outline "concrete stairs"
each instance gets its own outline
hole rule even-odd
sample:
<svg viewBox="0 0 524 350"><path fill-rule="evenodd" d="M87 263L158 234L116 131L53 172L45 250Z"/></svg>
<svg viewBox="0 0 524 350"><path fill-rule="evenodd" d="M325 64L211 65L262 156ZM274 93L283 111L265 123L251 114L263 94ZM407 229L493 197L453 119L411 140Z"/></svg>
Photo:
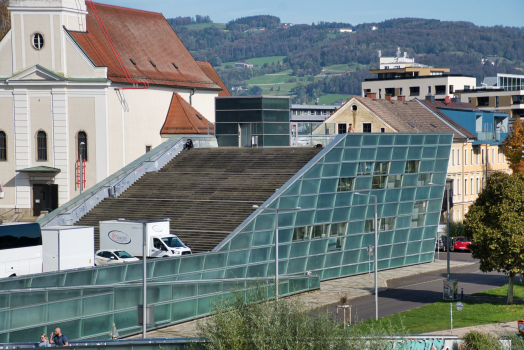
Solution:
<svg viewBox="0 0 524 350"><path fill-rule="evenodd" d="M252 204L260 205L315 156L321 150L313 148L272 148L268 149L256 148L196 148L181 153L158 172L146 174L117 198L107 198L75 224L82 225L95 226L95 248L99 248L98 229L99 221L123 218L130 220L156 220L171 219L171 232L175 234L195 252L211 251L217 245L253 212Z"/></svg>

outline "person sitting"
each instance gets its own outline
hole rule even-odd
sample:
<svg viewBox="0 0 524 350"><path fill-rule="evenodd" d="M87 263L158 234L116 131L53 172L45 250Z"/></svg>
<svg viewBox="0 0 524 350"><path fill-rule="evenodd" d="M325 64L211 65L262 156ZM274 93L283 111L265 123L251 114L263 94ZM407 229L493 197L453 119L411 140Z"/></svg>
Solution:
<svg viewBox="0 0 524 350"><path fill-rule="evenodd" d="M186 143L184 145L183 149L187 149L188 150L194 147L193 145L193 141L191 139L187 139Z"/></svg>
<svg viewBox="0 0 524 350"><path fill-rule="evenodd" d="M38 347L52 347L52 345L49 341L47 335L45 333L40 336L40 338L41 342L38 345Z"/></svg>

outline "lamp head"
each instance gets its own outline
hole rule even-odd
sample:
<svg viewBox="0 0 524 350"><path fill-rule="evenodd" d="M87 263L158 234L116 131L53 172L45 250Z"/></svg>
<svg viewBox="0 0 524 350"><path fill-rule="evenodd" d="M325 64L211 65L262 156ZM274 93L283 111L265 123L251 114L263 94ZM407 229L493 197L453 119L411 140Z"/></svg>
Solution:
<svg viewBox="0 0 524 350"><path fill-rule="evenodd" d="M254 205L251 207L255 208L259 208L259 206L258 205Z"/></svg>

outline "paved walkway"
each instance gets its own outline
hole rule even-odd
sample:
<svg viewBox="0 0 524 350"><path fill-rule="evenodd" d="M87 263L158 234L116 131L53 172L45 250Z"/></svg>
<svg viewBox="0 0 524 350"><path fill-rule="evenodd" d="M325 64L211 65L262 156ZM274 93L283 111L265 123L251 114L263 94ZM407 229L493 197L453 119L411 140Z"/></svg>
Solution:
<svg viewBox="0 0 524 350"><path fill-rule="evenodd" d="M347 295L348 299L352 299L372 294L374 290L374 274L371 272L371 285L369 281L368 273L364 274L352 276L321 282L321 286L319 290L298 295L306 304L309 308L315 308L335 303L339 301L342 296ZM386 270L378 272L378 281L379 291L383 291L387 289L387 281L391 280L439 270L446 268L446 261L441 259L440 262L427 263ZM153 338L180 337L189 337L196 336L196 323L199 321L191 321L148 332L148 337ZM464 266L474 264L472 262L451 261L451 267ZM129 338L141 338L140 334Z"/></svg>
<svg viewBox="0 0 524 350"><path fill-rule="evenodd" d="M509 322L473 326L453 329L453 334L461 338L467 333L473 330L478 331L484 333L490 333L494 335L498 335L506 333L518 333L518 326L517 321L513 321ZM452 330L448 330L436 331L437 332L426 333L424 334L431 335L450 335Z"/></svg>

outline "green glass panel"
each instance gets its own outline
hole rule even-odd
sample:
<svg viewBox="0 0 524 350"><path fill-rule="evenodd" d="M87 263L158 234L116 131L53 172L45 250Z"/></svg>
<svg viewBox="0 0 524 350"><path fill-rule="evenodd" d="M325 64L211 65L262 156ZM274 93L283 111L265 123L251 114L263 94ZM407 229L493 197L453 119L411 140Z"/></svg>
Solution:
<svg viewBox="0 0 524 350"><path fill-rule="evenodd" d="M392 159L393 149L394 148L388 147L389 148L381 147L383 148L379 148L377 153L376 160L379 161L391 160Z"/></svg>
<svg viewBox="0 0 524 350"><path fill-rule="evenodd" d="M347 250L358 249L362 247L362 239L363 235L355 235L353 236L347 237L345 244L344 250ZM346 262L343 263L346 264Z"/></svg>
<svg viewBox="0 0 524 350"><path fill-rule="evenodd" d="M115 288L115 298L114 296L115 304L115 310L119 310L127 308L136 307L136 305L141 303L142 294L142 290L140 286L134 287L119 287Z"/></svg>
<svg viewBox="0 0 524 350"><path fill-rule="evenodd" d="M403 160L407 159L408 147L394 147L393 150L392 156L392 160Z"/></svg>
<svg viewBox="0 0 524 350"><path fill-rule="evenodd" d="M404 265L405 259L404 257L400 257L400 258L391 259L390 262L390 267L398 267Z"/></svg>
<svg viewBox="0 0 524 350"><path fill-rule="evenodd" d="M361 149L360 160L363 161L374 161L376 158L377 149L375 148L363 148Z"/></svg>
<svg viewBox="0 0 524 350"><path fill-rule="evenodd" d="M317 210L315 213L315 218L314 223L317 224L326 223L330 223L332 219L333 211L334 210L330 209L328 210Z"/></svg>
<svg viewBox="0 0 524 350"><path fill-rule="evenodd" d="M220 282L209 282L207 283L198 283L197 285L198 295L214 294L217 293L222 292L222 283Z"/></svg>
<svg viewBox="0 0 524 350"><path fill-rule="evenodd" d="M143 278L143 264L141 263L132 263L130 264L126 264L127 267L126 272L125 280L127 281L131 281L142 280ZM147 270L146 274L149 279L152 275L152 271L154 266L154 262L148 262L147 265Z"/></svg>
<svg viewBox="0 0 524 350"><path fill-rule="evenodd" d="M415 228L411 228L409 236L409 241L417 241L422 239L423 237L424 228L422 227L417 227Z"/></svg>
<svg viewBox="0 0 524 350"><path fill-rule="evenodd" d="M321 182L320 189L320 193L328 193L335 192L337 191L337 187L339 180L338 178L334 178L332 179L322 179Z"/></svg>
<svg viewBox="0 0 524 350"><path fill-rule="evenodd" d="M360 249L359 251L360 253L359 262L369 262L370 260L374 260L372 256L369 255L367 249ZM366 271L368 271L367 268Z"/></svg>
<svg viewBox="0 0 524 350"><path fill-rule="evenodd" d="M354 274L358 273L358 266L356 265L350 265L348 266L343 266L341 269L341 276L353 275Z"/></svg>
<svg viewBox="0 0 524 350"><path fill-rule="evenodd" d="M279 207L279 202L280 198L277 198L271 202L271 203L266 207L275 209Z"/></svg>
<svg viewBox="0 0 524 350"><path fill-rule="evenodd" d="M450 155L451 150L451 146L439 146L437 149L436 159L437 158L443 158L448 159Z"/></svg>
<svg viewBox="0 0 524 350"><path fill-rule="evenodd" d="M286 243L288 243L292 241L293 233L293 229L279 229L279 233L278 236L279 240L279 244Z"/></svg>
<svg viewBox="0 0 524 350"><path fill-rule="evenodd" d="M403 230L397 230L394 232L394 236L393 243L407 242L408 241L409 233L409 229L405 229Z"/></svg>
<svg viewBox="0 0 524 350"><path fill-rule="evenodd" d="M348 207L346 208L336 208L333 210L333 214L332 218L333 222L335 222L348 221L349 219L350 208Z"/></svg>
<svg viewBox="0 0 524 350"><path fill-rule="evenodd" d="M87 318L83 318L82 327L82 336L86 337L94 335L106 335L110 332L112 324L112 315L103 315L99 316Z"/></svg>
<svg viewBox="0 0 524 350"><path fill-rule="evenodd" d="M80 317L81 315L81 299L74 299L72 300L66 300L48 304L48 321L53 322L71 318Z"/></svg>
<svg viewBox="0 0 524 350"><path fill-rule="evenodd" d="M446 173L436 173L438 174L433 174L432 179L432 183L436 185L444 185L446 180Z"/></svg>
<svg viewBox="0 0 524 350"><path fill-rule="evenodd" d="M432 175L427 173L425 174L419 174L417 184L417 186L426 186L430 184L431 183Z"/></svg>
<svg viewBox="0 0 524 350"><path fill-rule="evenodd" d="M317 208L329 208L334 207L335 198L335 194L324 194L318 196Z"/></svg>
<svg viewBox="0 0 524 350"><path fill-rule="evenodd" d="M409 147L407 158L408 159L418 159L422 158L422 147Z"/></svg>
<svg viewBox="0 0 524 350"><path fill-rule="evenodd" d="M384 203L385 201L385 191L381 190L374 190L369 192L370 195L375 195L377 198L377 203ZM369 203L374 205L374 201L371 197Z"/></svg>
<svg viewBox="0 0 524 350"><path fill-rule="evenodd" d="M296 219L295 226L302 226L311 225L313 222L314 215L315 211L298 211Z"/></svg>
<svg viewBox="0 0 524 350"><path fill-rule="evenodd" d="M316 209L318 195L311 195L309 196L300 196L299 207L302 209Z"/></svg>
<svg viewBox="0 0 524 350"><path fill-rule="evenodd" d="M171 320L171 310L170 305L158 305L154 307L155 317L155 323L159 323L170 322Z"/></svg>
<svg viewBox="0 0 524 350"><path fill-rule="evenodd" d="M362 146L374 146L378 145L378 143L379 135L367 134L365 134L363 135Z"/></svg>
<svg viewBox="0 0 524 350"><path fill-rule="evenodd" d="M323 169L322 176L323 177L339 177L340 173L341 165L340 163L335 163L337 164L325 164Z"/></svg>
<svg viewBox="0 0 524 350"><path fill-rule="evenodd" d="M442 200L445 187L443 185L442 187L438 186L432 186L431 188L430 199L440 199Z"/></svg>
<svg viewBox="0 0 524 350"><path fill-rule="evenodd" d="M341 148L333 148L325 155L324 162L330 162L328 163L336 162L340 162L342 159L342 155L343 149Z"/></svg>
<svg viewBox="0 0 524 350"><path fill-rule="evenodd" d="M197 311L197 315L202 315L206 314L210 312L212 308L213 302L216 298L216 296L208 296L206 297L198 298Z"/></svg>
<svg viewBox="0 0 524 350"><path fill-rule="evenodd" d="M362 247L366 247L370 245L374 245L374 233L370 233L372 234L364 234L362 237Z"/></svg>
<svg viewBox="0 0 524 350"><path fill-rule="evenodd" d="M230 248L232 250L249 248L251 245L252 237L252 233L246 232L248 233L241 233L237 234L231 239L231 243ZM181 268L181 274L182 272L182 266L184 266L184 263L182 263ZM258 218L257 216L257 222L258 220L259 216Z"/></svg>
<svg viewBox="0 0 524 350"><path fill-rule="evenodd" d="M357 177L355 181L355 190L367 190L371 189L371 187L372 177Z"/></svg>
<svg viewBox="0 0 524 350"><path fill-rule="evenodd" d="M412 218L411 227L417 227L424 226L425 220L425 214L420 214L416 215L413 215Z"/></svg>
<svg viewBox="0 0 524 350"><path fill-rule="evenodd" d="M309 251L309 247L310 241L305 241L307 242L303 242L295 243L291 244L290 253L289 257L292 258L307 256Z"/></svg>
<svg viewBox="0 0 524 350"><path fill-rule="evenodd" d="M430 135L426 135L425 140L425 144L428 145L437 145L439 142L439 135L434 135L428 134Z"/></svg>
<svg viewBox="0 0 524 350"><path fill-rule="evenodd" d="M420 163L420 172L428 172L439 171L443 171L441 170L434 170L435 166L435 160L422 160Z"/></svg>
<svg viewBox="0 0 524 350"><path fill-rule="evenodd" d="M436 158L437 148L438 147L424 147L423 150L422 154L422 158L429 158L433 159Z"/></svg>
<svg viewBox="0 0 524 350"><path fill-rule="evenodd" d="M227 266L231 266L247 264L248 263L249 255L249 250L241 250L239 251L233 251L229 252Z"/></svg>
<svg viewBox="0 0 524 350"><path fill-rule="evenodd" d="M379 241L378 245L385 245L392 244L395 233L394 231L389 231L387 232L382 232L378 235ZM382 258L382 257L380 254L379 256Z"/></svg>
<svg viewBox="0 0 524 350"><path fill-rule="evenodd" d="M280 197L279 209L283 209L294 208L298 207L299 198L298 196L295 196L291 197Z"/></svg>
<svg viewBox="0 0 524 350"><path fill-rule="evenodd" d="M315 164L303 175L303 179L320 178L322 173L323 165L324 164Z"/></svg>
<svg viewBox="0 0 524 350"><path fill-rule="evenodd" d="M438 226L428 226L430 227L425 227L424 234L424 239L428 239L433 238L433 239L437 237L437 234Z"/></svg>
<svg viewBox="0 0 524 350"><path fill-rule="evenodd" d="M251 265L247 267L247 277L253 277L251 278L262 277L266 277L268 272L268 267L267 263L263 264Z"/></svg>
<svg viewBox="0 0 524 350"><path fill-rule="evenodd" d="M418 200L424 200L429 198L431 187L418 187L416 193L415 199Z"/></svg>
<svg viewBox="0 0 524 350"><path fill-rule="evenodd" d="M440 213L438 212L434 213L431 213L426 215L426 218L425 225L436 225L439 223L439 219Z"/></svg>
<svg viewBox="0 0 524 350"><path fill-rule="evenodd" d="M395 135L387 135L381 134L379 140L379 145L381 146L385 146L394 145L395 137Z"/></svg>
<svg viewBox="0 0 524 350"><path fill-rule="evenodd" d="M20 342L37 341L40 339L40 335L44 333L50 333L53 331L46 332L46 326L39 326L20 331L16 331L5 334L5 343L10 342L14 343L15 342ZM20 347L12 345L13 348L18 348ZM6 348L12 348L7 346L6 346ZM21 348L26 346L20 346ZM9 338L9 341L6 339ZM1 340L1 334L0 337Z"/></svg>
<svg viewBox="0 0 524 350"><path fill-rule="evenodd" d="M86 297L82 299L82 304L83 316L87 316L96 314L100 313L104 313L113 310L113 294L106 294L104 295L94 296L90 297Z"/></svg>
<svg viewBox="0 0 524 350"><path fill-rule="evenodd" d="M220 279L224 278L224 270L215 270L211 271L203 272L202 275L201 279L203 280L216 279Z"/></svg>
<svg viewBox="0 0 524 350"><path fill-rule="evenodd" d="M47 293L45 291L39 292L34 291L32 292L10 293L11 295L10 303L10 307L14 307L32 304L36 304L46 302L47 297Z"/></svg>
<svg viewBox="0 0 524 350"><path fill-rule="evenodd" d="M360 148L347 148L345 149L344 150L343 157L343 161L358 161L360 158Z"/></svg>
<svg viewBox="0 0 524 350"><path fill-rule="evenodd" d="M337 268L332 268L324 270L323 272L322 279L326 279L337 278L341 276L341 268L339 267L335 267Z"/></svg>
<svg viewBox="0 0 524 350"><path fill-rule="evenodd" d="M398 216L396 222L396 229L409 228L411 225L411 216Z"/></svg>
<svg viewBox="0 0 524 350"><path fill-rule="evenodd" d="M340 192L342 193L337 193L336 196L335 206L338 207L346 206L350 206L351 204L353 193L349 192Z"/></svg>
<svg viewBox="0 0 524 350"><path fill-rule="evenodd" d="M399 204L398 215L409 214L410 214L413 212L414 202L402 202L400 203Z"/></svg>
<svg viewBox="0 0 524 350"><path fill-rule="evenodd" d="M406 162L404 161L394 161L390 163L390 167L389 172L391 174L403 174L405 171Z"/></svg>
<svg viewBox="0 0 524 350"><path fill-rule="evenodd" d="M410 135L394 135L396 136L395 141L395 145L406 145L410 144Z"/></svg>
<svg viewBox="0 0 524 350"><path fill-rule="evenodd" d="M379 246L377 250L377 256L381 258L379 259L390 259L392 251L392 246L390 245L387 245L383 246ZM380 269L380 264L379 267Z"/></svg>
<svg viewBox="0 0 524 350"><path fill-rule="evenodd" d="M193 274L189 274L179 275L178 280L179 281L189 281L200 280L202 275L201 273L191 273Z"/></svg>
<svg viewBox="0 0 524 350"><path fill-rule="evenodd" d="M328 240L323 239L321 240L315 240L311 242L309 251L309 255L324 254L326 253ZM322 266L318 267L316 268L322 268L320 267Z"/></svg>
<svg viewBox="0 0 524 350"><path fill-rule="evenodd" d="M225 272L224 278L245 278L246 274L246 271L247 267L243 266L245 267L240 267L229 269L228 268Z"/></svg>
<svg viewBox="0 0 524 350"><path fill-rule="evenodd" d="M281 227L285 227L294 226L296 211L291 211L293 212L282 212L278 214L278 226Z"/></svg>
<svg viewBox="0 0 524 350"><path fill-rule="evenodd" d="M357 171L358 163L342 163L341 168L340 175L341 177L345 177L356 176Z"/></svg>
<svg viewBox="0 0 524 350"><path fill-rule="evenodd" d="M407 243L403 243L399 244L394 244L392 247L391 257L401 257L405 255L406 253Z"/></svg>
<svg viewBox="0 0 524 350"><path fill-rule="evenodd" d="M418 241L414 242L410 242L408 243L406 255L418 254L422 251L421 250L422 241Z"/></svg>
<svg viewBox="0 0 524 350"><path fill-rule="evenodd" d="M227 258L227 253L215 253L213 254L207 254L203 257L205 257L204 262L204 270L219 268L223 268L226 264Z"/></svg>
<svg viewBox="0 0 524 350"><path fill-rule="evenodd" d="M401 190L399 189L388 189L386 192L385 198L385 202L397 202L400 200Z"/></svg>
<svg viewBox="0 0 524 350"><path fill-rule="evenodd" d="M401 199L399 200L404 201L411 201L415 199L415 196L416 188L404 188L403 190L402 188Z"/></svg>
<svg viewBox="0 0 524 350"><path fill-rule="evenodd" d="M255 219L253 219L248 223L247 223L241 231L241 232L252 231L254 230Z"/></svg>
<svg viewBox="0 0 524 350"><path fill-rule="evenodd" d="M197 316L197 299L188 300L179 302L172 303L172 322L188 319Z"/></svg>
<svg viewBox="0 0 524 350"><path fill-rule="evenodd" d="M421 251L423 252L434 251L435 249L435 240L433 239L429 240L426 240L422 242L422 246Z"/></svg>
<svg viewBox="0 0 524 350"><path fill-rule="evenodd" d="M16 309L11 310L11 329L16 328L22 328L27 326L31 324L46 323L47 319L46 307L49 305L52 306L55 306L55 304L48 304L48 305L41 305Z"/></svg>
<svg viewBox="0 0 524 350"><path fill-rule="evenodd" d="M64 286L69 286L86 285L91 284L93 283L94 273L94 268L93 270L89 270L73 272L68 272L66 275Z"/></svg>
<svg viewBox="0 0 524 350"><path fill-rule="evenodd" d="M134 327L138 326L137 325L137 313L136 309L132 310L119 312L114 314L114 320L115 324L119 330L122 329Z"/></svg>
<svg viewBox="0 0 524 350"><path fill-rule="evenodd" d="M390 203L392 204L387 204L383 206L383 211L381 216L396 216L398 212L399 203Z"/></svg>
<svg viewBox="0 0 524 350"><path fill-rule="evenodd" d="M61 286L62 284L61 282L63 274L46 274L45 276L39 277L34 277L32 278L31 287L34 288L41 288L50 287Z"/></svg>
<svg viewBox="0 0 524 350"><path fill-rule="evenodd" d="M337 252L337 253L326 254L325 256L325 260L324 267L329 268L329 267L340 266L342 263L342 259L345 253L341 252Z"/></svg>
<svg viewBox="0 0 524 350"><path fill-rule="evenodd" d="M288 261L288 263L287 274L291 274L296 273L303 272L305 271L305 267L307 260L307 258L300 258L296 259L292 259Z"/></svg>
<svg viewBox="0 0 524 350"><path fill-rule="evenodd" d="M283 192L282 196L289 196L296 195L300 194L301 186L302 181L298 180L296 181L290 185L288 189L287 189Z"/></svg>
<svg viewBox="0 0 524 350"><path fill-rule="evenodd" d="M275 214L276 213L272 212L271 213L263 215L258 215L256 218L255 229L256 231L274 229L275 219ZM232 246L236 243L233 240L232 241ZM231 250L232 249L236 249L232 247Z"/></svg>
<svg viewBox="0 0 524 350"><path fill-rule="evenodd" d="M202 270L203 266L203 264L204 256L200 255L194 256L187 256L186 254L186 256L180 259L180 270L179 268L180 273L186 273L198 271ZM234 239L240 235L248 235L246 234L238 234L237 236L232 239Z"/></svg>
<svg viewBox="0 0 524 350"><path fill-rule="evenodd" d="M49 290L48 293L48 302L57 300L73 298L78 297L82 295L82 289L77 289L73 290ZM85 291L84 289L84 295L86 295L88 290L87 288Z"/></svg>
<svg viewBox="0 0 524 350"><path fill-rule="evenodd" d="M407 174L403 176L402 187L410 187L417 186L418 176L418 174Z"/></svg>
<svg viewBox="0 0 524 350"><path fill-rule="evenodd" d="M316 194L319 192L320 180L303 180L302 183L301 194Z"/></svg>
<svg viewBox="0 0 524 350"><path fill-rule="evenodd" d="M315 256L310 256L308 259L306 270L312 270L325 267L324 266L324 263L325 255L319 255Z"/></svg>
<svg viewBox="0 0 524 350"><path fill-rule="evenodd" d="M357 135L347 134L345 140L346 140L345 145L346 147L361 146L362 139L363 135Z"/></svg>
<svg viewBox="0 0 524 350"><path fill-rule="evenodd" d="M351 208L350 220L361 220L366 218L367 206L356 206Z"/></svg>
<svg viewBox="0 0 524 350"><path fill-rule="evenodd" d="M251 249L250 258L250 263L255 263L267 261L269 258L270 247L266 247L264 248L257 248Z"/></svg>
<svg viewBox="0 0 524 350"><path fill-rule="evenodd" d="M359 234L364 232L364 226L366 221L364 220L361 221L351 222L348 226L347 234L350 235Z"/></svg>
<svg viewBox="0 0 524 350"><path fill-rule="evenodd" d="M434 161L434 171L437 172L443 172L447 171L447 168L449 163L448 159L444 159L442 160L438 160Z"/></svg>
<svg viewBox="0 0 524 350"><path fill-rule="evenodd" d="M272 244L274 241L274 231L264 231L260 232L254 232L253 235L253 246L259 246Z"/></svg>
<svg viewBox="0 0 524 350"><path fill-rule="evenodd" d="M442 145L447 145L452 143L453 138L453 134L448 134L446 135L440 135L440 138L439 143Z"/></svg>
<svg viewBox="0 0 524 350"><path fill-rule="evenodd" d="M179 269L180 260L178 259L157 259L159 260L155 260L154 277L167 276L178 274L178 267ZM99 274L100 276L100 272L99 270Z"/></svg>
<svg viewBox="0 0 524 350"><path fill-rule="evenodd" d="M231 241L228 241L217 250L219 251L226 251L230 250L230 245ZM244 231L243 229L242 231Z"/></svg>
<svg viewBox="0 0 524 350"><path fill-rule="evenodd" d="M411 135L410 145L423 145L424 143L424 141L425 135L413 134L415 135Z"/></svg>

